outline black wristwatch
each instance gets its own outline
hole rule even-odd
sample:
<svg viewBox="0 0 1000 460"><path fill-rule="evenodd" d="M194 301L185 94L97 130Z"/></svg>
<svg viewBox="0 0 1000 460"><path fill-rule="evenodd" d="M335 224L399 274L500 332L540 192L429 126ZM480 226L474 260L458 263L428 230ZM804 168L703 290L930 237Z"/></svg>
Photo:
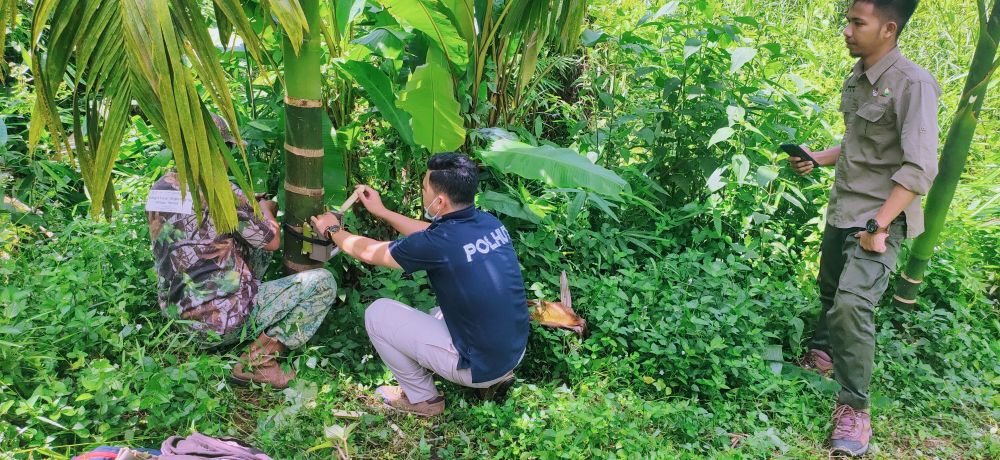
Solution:
<svg viewBox="0 0 1000 460"><path fill-rule="evenodd" d="M873 218L867 221L865 229L867 233L874 234L888 232L888 226L880 226L878 221Z"/></svg>
<svg viewBox="0 0 1000 460"><path fill-rule="evenodd" d="M335 224L327 227L325 231L325 235L326 235L328 239L332 240L332 234L333 234L341 230L341 225L337 224Z"/></svg>

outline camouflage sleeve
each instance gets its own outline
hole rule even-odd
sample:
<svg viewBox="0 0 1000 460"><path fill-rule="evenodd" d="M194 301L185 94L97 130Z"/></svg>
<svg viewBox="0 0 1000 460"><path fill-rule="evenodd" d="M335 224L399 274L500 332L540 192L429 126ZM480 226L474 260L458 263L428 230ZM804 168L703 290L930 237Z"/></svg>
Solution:
<svg viewBox="0 0 1000 460"><path fill-rule="evenodd" d="M237 215L239 222L237 228L237 235L250 246L256 248L262 248L275 237L274 232L264 219L255 213L251 204L243 193L238 187L234 186L233 188L237 201Z"/></svg>

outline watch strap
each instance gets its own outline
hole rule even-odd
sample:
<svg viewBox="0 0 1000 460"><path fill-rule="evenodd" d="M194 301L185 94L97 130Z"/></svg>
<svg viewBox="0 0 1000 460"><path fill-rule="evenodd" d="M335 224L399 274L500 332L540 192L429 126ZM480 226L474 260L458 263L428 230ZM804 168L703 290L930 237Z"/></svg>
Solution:
<svg viewBox="0 0 1000 460"><path fill-rule="evenodd" d="M338 225L334 225L328 226L325 230L325 236L331 240L332 240L332 234L339 232L342 228L342 225L336 224Z"/></svg>

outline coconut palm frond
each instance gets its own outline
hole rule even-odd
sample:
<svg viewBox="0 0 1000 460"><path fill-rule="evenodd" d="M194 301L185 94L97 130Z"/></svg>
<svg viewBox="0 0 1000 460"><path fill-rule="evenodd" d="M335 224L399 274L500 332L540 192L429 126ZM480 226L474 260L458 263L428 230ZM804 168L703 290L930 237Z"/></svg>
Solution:
<svg viewBox="0 0 1000 460"><path fill-rule="evenodd" d="M53 144L77 158L94 213L109 215L116 203L111 174L119 146L129 126L134 102L172 150L183 192L199 190L192 197L198 211L207 207L212 220L221 231L236 229L235 199L227 175L231 173L246 192L251 193L249 171L226 78L197 0L94 2L79 0L38 0L34 6L31 35L32 70L36 80L37 99L29 134L29 145L36 146L45 127L50 132ZM225 26L240 34L249 53L260 63L265 55L238 0L214 0L216 17L224 17ZM296 13L297 0L271 1L271 7L282 26L301 31L306 21ZM214 126L209 111L209 101L231 127L242 161L238 162ZM58 108L64 86L69 90L71 127L67 136ZM10 0L0 0L0 8Z"/></svg>

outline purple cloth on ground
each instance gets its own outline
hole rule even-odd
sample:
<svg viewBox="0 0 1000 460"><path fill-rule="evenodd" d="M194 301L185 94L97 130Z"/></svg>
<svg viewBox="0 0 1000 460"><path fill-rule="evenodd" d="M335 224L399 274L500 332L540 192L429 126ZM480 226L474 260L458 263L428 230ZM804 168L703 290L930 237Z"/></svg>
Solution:
<svg viewBox="0 0 1000 460"><path fill-rule="evenodd" d="M234 439L228 438L218 439L198 433L194 433L187 437L173 436L165 440L161 447L161 454L157 459L164 460L191 460L208 459L231 460L274 460L263 452Z"/></svg>

